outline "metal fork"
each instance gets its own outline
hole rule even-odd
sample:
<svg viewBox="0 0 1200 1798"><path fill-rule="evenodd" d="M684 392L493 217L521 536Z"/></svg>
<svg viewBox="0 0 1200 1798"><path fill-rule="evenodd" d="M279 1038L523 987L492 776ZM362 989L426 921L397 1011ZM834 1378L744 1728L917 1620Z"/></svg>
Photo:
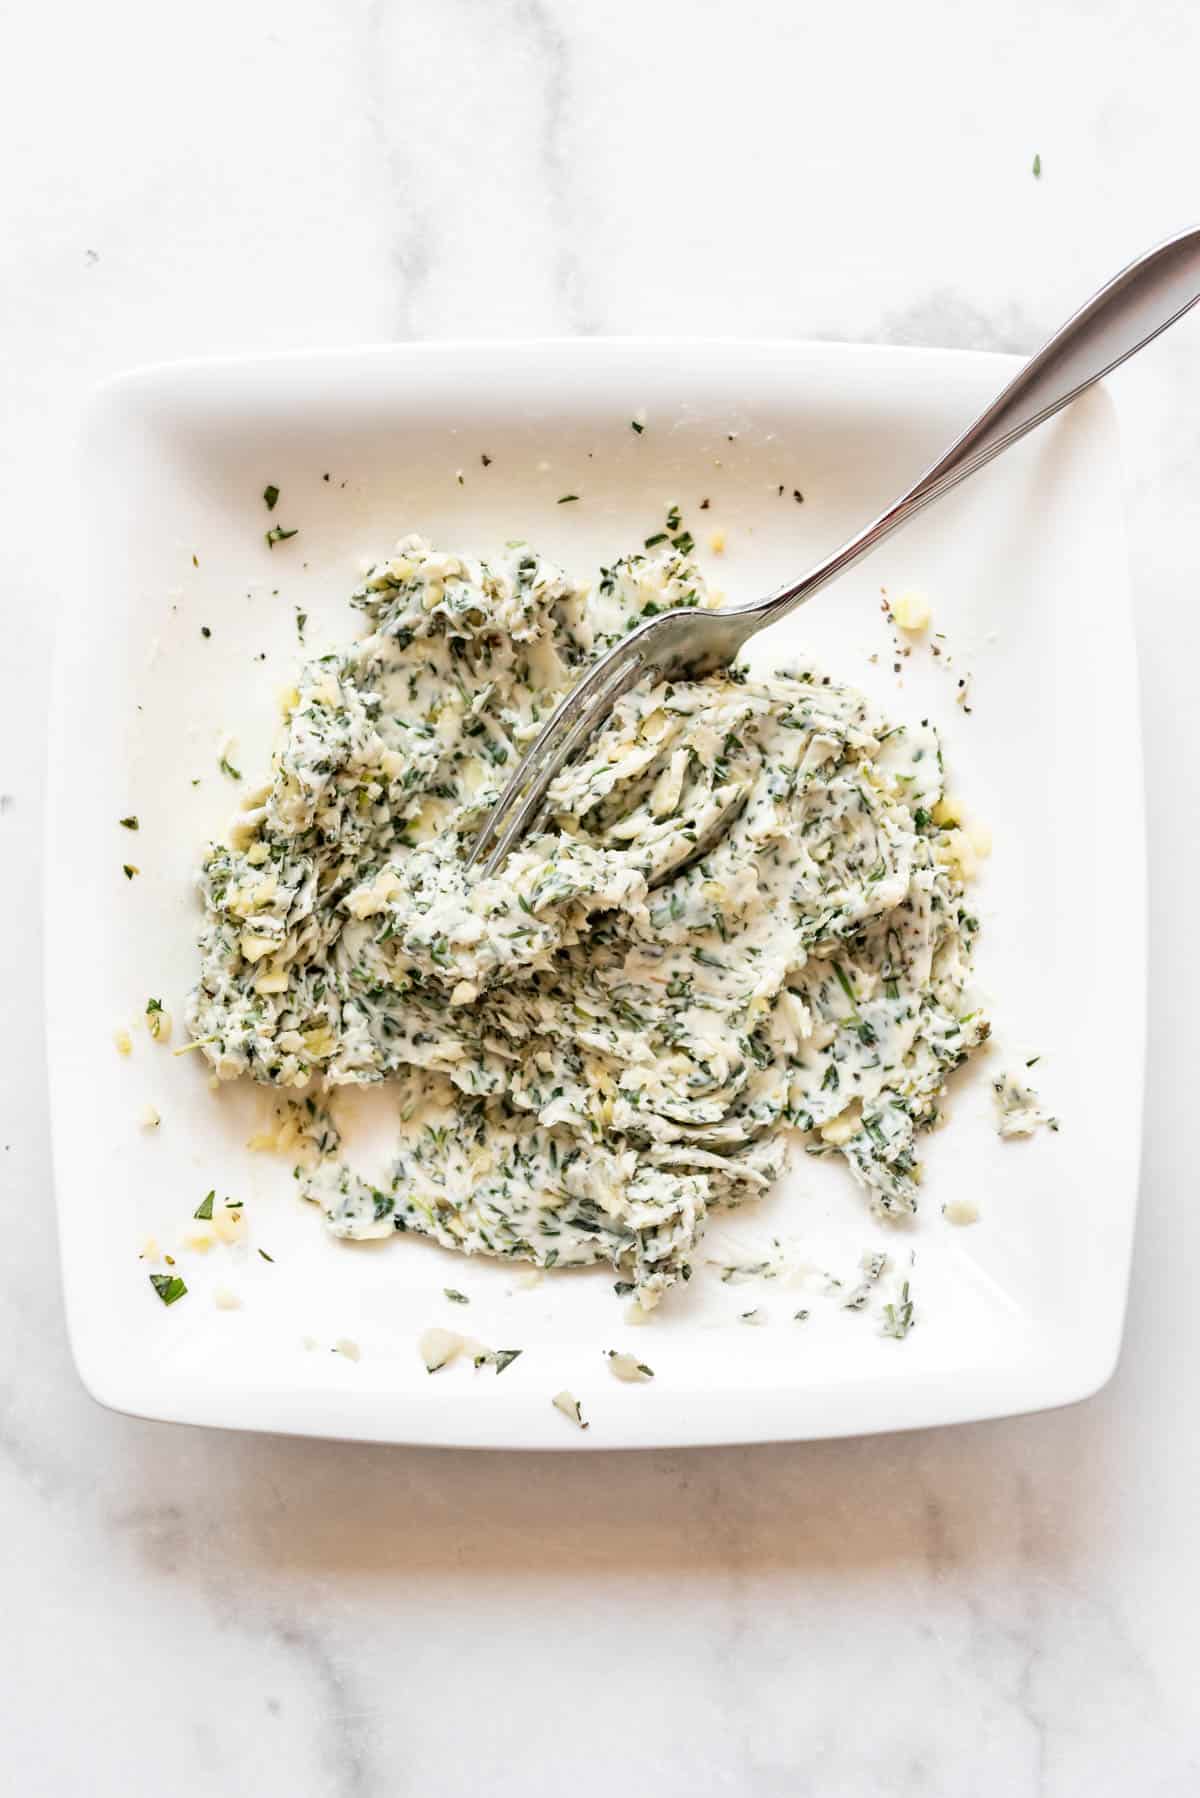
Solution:
<svg viewBox="0 0 1200 1798"><path fill-rule="evenodd" d="M491 875L537 817L552 780L575 752L603 724L622 695L652 672L659 679L698 677L730 664L752 635L784 617L903 524L1051 416L1165 330L1200 299L1200 227L1163 242L1124 269L1065 324L949 449L892 505L799 580L754 603L707 612L678 608L641 623L598 661L554 710L504 789L472 847L467 868L486 856L484 872Z"/></svg>

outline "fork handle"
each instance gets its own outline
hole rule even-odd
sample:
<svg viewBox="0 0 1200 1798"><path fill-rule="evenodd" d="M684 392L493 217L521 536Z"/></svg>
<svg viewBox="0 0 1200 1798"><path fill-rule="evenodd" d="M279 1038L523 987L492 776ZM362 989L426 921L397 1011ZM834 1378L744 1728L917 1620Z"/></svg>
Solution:
<svg viewBox="0 0 1200 1798"><path fill-rule="evenodd" d="M740 612L754 619L746 636L786 615L901 525L1054 414L1164 331L1200 300L1200 228L1193 228L1159 245L1126 267L1066 322L979 417L903 496L806 576Z"/></svg>

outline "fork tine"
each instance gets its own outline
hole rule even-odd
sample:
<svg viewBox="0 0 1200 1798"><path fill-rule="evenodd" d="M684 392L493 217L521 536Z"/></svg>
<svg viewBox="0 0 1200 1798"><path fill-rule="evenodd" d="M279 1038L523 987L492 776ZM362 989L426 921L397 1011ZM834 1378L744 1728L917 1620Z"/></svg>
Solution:
<svg viewBox="0 0 1200 1798"><path fill-rule="evenodd" d="M522 758L491 810L467 858L465 866L469 870L489 848L499 832L511 808L524 789L550 741L571 726L595 693L603 688L631 663L627 641L618 645L594 665L555 708Z"/></svg>
<svg viewBox="0 0 1200 1798"><path fill-rule="evenodd" d="M554 778L580 744L597 729L626 691L636 684L645 671L639 655L626 660L595 695L594 702L586 707L557 741L554 750L533 773L533 778L485 864L485 876L493 874L511 847L521 836L540 808L546 792Z"/></svg>

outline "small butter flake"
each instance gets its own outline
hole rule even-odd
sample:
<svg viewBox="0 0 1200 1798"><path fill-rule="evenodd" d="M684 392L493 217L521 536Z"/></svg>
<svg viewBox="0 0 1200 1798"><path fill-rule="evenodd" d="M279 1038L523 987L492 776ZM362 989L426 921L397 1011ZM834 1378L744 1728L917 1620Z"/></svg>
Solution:
<svg viewBox="0 0 1200 1798"><path fill-rule="evenodd" d="M358 1362L361 1358L361 1349L358 1343L351 1339L341 1336L334 1344L334 1352L353 1362Z"/></svg>
<svg viewBox="0 0 1200 1798"><path fill-rule="evenodd" d="M958 1226L967 1226L976 1223L980 1216L980 1208L974 1199L956 1199L943 1204L943 1215L949 1223Z"/></svg>
<svg viewBox="0 0 1200 1798"><path fill-rule="evenodd" d="M160 1257L160 1249L156 1237L149 1236L144 1239L138 1258L148 1261L158 1261Z"/></svg>
<svg viewBox="0 0 1200 1798"><path fill-rule="evenodd" d="M709 549L714 554L719 555L724 553L726 546L726 533L722 528L710 533L708 540Z"/></svg>
<svg viewBox="0 0 1200 1798"><path fill-rule="evenodd" d="M541 1269L534 1268L519 1275L515 1283L517 1289L524 1291L533 1290L542 1284L543 1277Z"/></svg>
<svg viewBox="0 0 1200 1798"><path fill-rule="evenodd" d="M152 1104L148 1104L143 1109L140 1115L139 1122L142 1129L148 1131L157 1129L161 1122L161 1115Z"/></svg>
<svg viewBox="0 0 1200 1798"><path fill-rule="evenodd" d="M564 1388L552 1398L552 1405L580 1429L585 1430L591 1426L583 1418L580 1402L576 1397Z"/></svg>
<svg viewBox="0 0 1200 1798"><path fill-rule="evenodd" d="M229 1311L241 1308L242 1302L240 1296L227 1287L219 1286L213 1290L213 1303L218 1310Z"/></svg>
<svg viewBox="0 0 1200 1798"><path fill-rule="evenodd" d="M132 1040L129 1030L123 1027L118 1027L113 1034L113 1042L118 1053L123 1056L129 1056L132 1052Z"/></svg>
<svg viewBox="0 0 1200 1798"><path fill-rule="evenodd" d="M992 1083L997 1130L1002 1138L1029 1137L1042 1124L1054 1132L1058 1130L1058 1120L1048 1116L1041 1106L1036 1091L1022 1082L1017 1075L1009 1071L994 1079Z"/></svg>

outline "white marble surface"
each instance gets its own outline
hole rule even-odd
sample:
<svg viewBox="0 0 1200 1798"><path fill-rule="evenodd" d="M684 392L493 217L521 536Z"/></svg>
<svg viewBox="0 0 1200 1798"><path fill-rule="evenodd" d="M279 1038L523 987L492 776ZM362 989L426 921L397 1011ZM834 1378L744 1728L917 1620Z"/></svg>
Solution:
<svg viewBox="0 0 1200 1798"><path fill-rule="evenodd" d="M149 1793L534 1798L555 1792L1035 1798L1182 1797L1200 1787L1197 1366L1195 1094L1197 781L1192 722L1200 627L1200 319L1185 324L1120 379L1146 736L1151 842L1151 1050L1141 1218L1125 1356L1109 1390L1063 1414L891 1439L766 1450L536 1461L241 1438L145 1425L99 1411L76 1384L64 1339L52 1225L39 1017L37 892L46 679L73 427L92 381L133 361L210 351L410 336L660 331L806 335L1025 349L1128 255L1196 217L1198 12L1184 0L1018 0L986 9L944 0L818 8L770 0L296 0L178 9L125 0L103 8L46 0L6 15L0 59L0 161L9 203L0 246L0 585L5 621L0 739L0 991L0 1178L8 1227L0 1270L0 1539L5 1543L0 1668L4 1763L14 1793L134 1798Z"/></svg>

